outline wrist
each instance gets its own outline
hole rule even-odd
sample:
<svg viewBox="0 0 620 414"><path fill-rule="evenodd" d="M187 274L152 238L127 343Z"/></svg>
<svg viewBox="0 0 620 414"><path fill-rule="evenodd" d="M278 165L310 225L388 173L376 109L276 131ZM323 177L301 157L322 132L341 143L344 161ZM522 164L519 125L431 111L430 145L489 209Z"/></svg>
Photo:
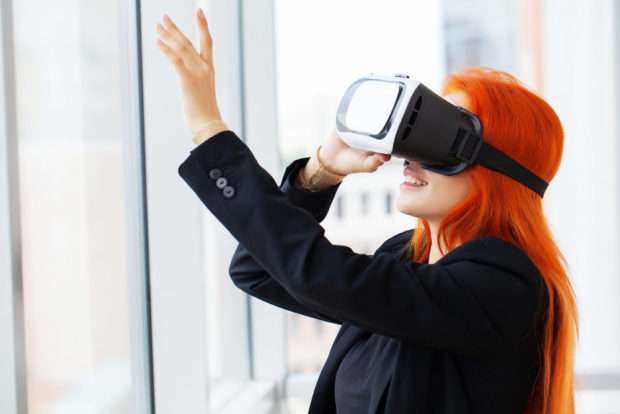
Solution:
<svg viewBox="0 0 620 414"><path fill-rule="evenodd" d="M193 135L192 140L196 145L200 145L201 143L205 141L209 138L225 130L229 130L229 128L225 122L220 119L215 119L213 120L205 121L196 131Z"/></svg>
<svg viewBox="0 0 620 414"><path fill-rule="evenodd" d="M194 135L199 132L202 127L211 122L220 121L222 120L221 116L214 114L204 115L200 117L195 117L188 121L188 126L191 134Z"/></svg>
<svg viewBox="0 0 620 414"><path fill-rule="evenodd" d="M319 147L303 168L301 168L294 182L295 186L302 189L313 192L321 191L340 183L344 179L345 175L335 174L328 171L318 158L318 154L321 147Z"/></svg>
<svg viewBox="0 0 620 414"><path fill-rule="evenodd" d="M315 154L315 157L318 163L322 170L331 175L343 177L348 174L343 174L337 171L331 165L330 161L331 157L325 157L325 151L322 145L319 145Z"/></svg>

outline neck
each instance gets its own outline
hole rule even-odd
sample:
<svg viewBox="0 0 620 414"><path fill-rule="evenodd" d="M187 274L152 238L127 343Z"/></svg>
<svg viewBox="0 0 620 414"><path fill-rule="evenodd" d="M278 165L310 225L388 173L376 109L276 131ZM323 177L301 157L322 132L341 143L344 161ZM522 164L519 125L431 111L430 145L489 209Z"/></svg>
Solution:
<svg viewBox="0 0 620 414"><path fill-rule="evenodd" d="M429 221L429 223L431 234L431 240L432 242L430 251L429 256L428 264L433 264L443 257L439 249L438 239L437 235L438 231L439 223L434 221ZM444 253L448 253L446 246L442 242L442 246ZM459 239L455 247L461 244Z"/></svg>
<svg viewBox="0 0 620 414"><path fill-rule="evenodd" d="M439 260L442 256L439 250L437 239L437 232L438 224L434 222L429 221L430 230L431 234L431 241L432 239L428 263L432 264Z"/></svg>

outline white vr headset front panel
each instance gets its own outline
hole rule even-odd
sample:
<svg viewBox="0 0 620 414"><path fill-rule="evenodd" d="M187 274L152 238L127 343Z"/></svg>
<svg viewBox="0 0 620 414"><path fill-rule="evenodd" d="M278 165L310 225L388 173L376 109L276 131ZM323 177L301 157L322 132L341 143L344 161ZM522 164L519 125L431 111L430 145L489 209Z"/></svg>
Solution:
<svg viewBox="0 0 620 414"><path fill-rule="evenodd" d="M390 154L393 148L396 134L411 98L420 82L407 77L378 75L371 74L357 80L348 88L343 97L339 106L336 125L338 134L343 141L353 147L381 153ZM370 131L353 130L347 123L347 116L354 111L357 119L366 116L368 120L368 125L372 125L377 116L376 114L368 113L372 110L376 111L377 107L371 102L364 102L372 97L369 93L356 95L357 89L367 81L377 81L388 82L396 85L404 91L394 96L394 101L389 105L392 109L391 114L387 114L387 122L389 126L383 137ZM388 91L382 95L389 98L391 91Z"/></svg>

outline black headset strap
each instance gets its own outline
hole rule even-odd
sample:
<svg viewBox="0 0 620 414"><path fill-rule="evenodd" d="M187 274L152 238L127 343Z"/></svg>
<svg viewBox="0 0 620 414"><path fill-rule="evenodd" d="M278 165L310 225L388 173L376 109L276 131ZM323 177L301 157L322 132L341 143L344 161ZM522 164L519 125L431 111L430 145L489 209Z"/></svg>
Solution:
<svg viewBox="0 0 620 414"><path fill-rule="evenodd" d="M483 144L476 162L488 168L502 173L514 179L530 188L536 192L542 197L548 185L548 183L543 180L512 158L503 152L487 143Z"/></svg>
<svg viewBox="0 0 620 414"><path fill-rule="evenodd" d="M518 162L500 150L485 142L480 136L467 132L459 144L456 157L471 164L471 163L476 162L487 168L501 173L510 177L532 189L542 197L548 185L549 184L530 171Z"/></svg>

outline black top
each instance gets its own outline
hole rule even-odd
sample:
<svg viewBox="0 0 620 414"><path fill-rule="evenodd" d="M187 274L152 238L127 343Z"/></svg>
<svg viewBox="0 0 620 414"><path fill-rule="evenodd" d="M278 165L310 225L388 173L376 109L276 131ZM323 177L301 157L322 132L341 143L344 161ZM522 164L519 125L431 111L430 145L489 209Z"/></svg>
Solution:
<svg viewBox="0 0 620 414"><path fill-rule="evenodd" d="M369 406L372 387L372 381L386 344L389 338L379 334L373 334L366 332L347 353L343 359L336 373L335 382L335 403L338 414L357 414L367 412Z"/></svg>
<svg viewBox="0 0 620 414"><path fill-rule="evenodd" d="M366 413L498 414L523 412L540 366L538 355L543 315L548 303L546 286L540 272L524 251L507 241L491 236L468 241L450 251L434 264L423 264L400 260L401 250L414 233L411 228L389 238L371 255L357 253L347 246L334 244L326 238L320 222L325 217L340 184L313 194L293 187L291 179L310 158L297 159L287 167L279 187L270 174L262 168L244 142L232 131L224 131L196 146L177 171L205 206L239 242L230 264L229 273L234 283L245 292L282 308L341 325L316 384L310 407L309 414L336 414L336 379L339 368L348 351L369 332L387 337L371 379L370 396ZM228 191L223 191L212 177L226 178Z"/></svg>
<svg viewBox="0 0 620 414"><path fill-rule="evenodd" d="M364 413L368 411L372 389L372 383L375 377L378 365L385 356L386 345L390 338L373 332L365 332L356 343L347 351L336 372L334 393L336 409L338 414L353 414ZM384 408L385 396L379 404L378 413ZM400 260L404 260L402 253Z"/></svg>

